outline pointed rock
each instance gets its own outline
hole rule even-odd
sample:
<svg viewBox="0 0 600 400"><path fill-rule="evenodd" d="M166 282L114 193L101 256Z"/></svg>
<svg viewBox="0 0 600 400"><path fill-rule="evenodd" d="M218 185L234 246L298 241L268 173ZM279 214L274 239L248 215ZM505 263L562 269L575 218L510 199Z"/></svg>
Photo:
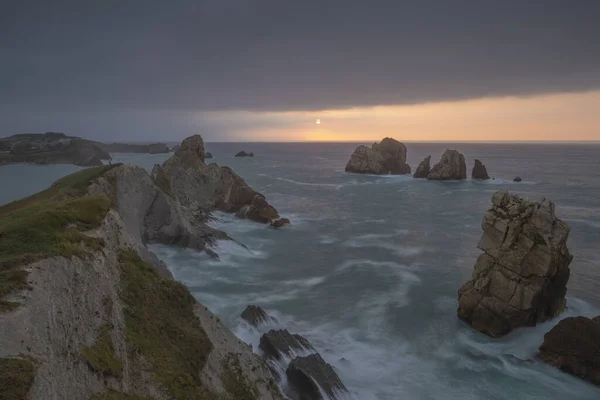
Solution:
<svg viewBox="0 0 600 400"><path fill-rule="evenodd" d="M257 327L263 324L270 322L278 322L275 318L266 313L261 307L253 305L249 305L241 314L241 318L248 322L251 325Z"/></svg>
<svg viewBox="0 0 600 400"><path fill-rule="evenodd" d="M427 177L428 180L459 180L466 179L466 165L464 156L456 150L447 149L443 154L439 163L435 164Z"/></svg>
<svg viewBox="0 0 600 400"><path fill-rule="evenodd" d="M427 178L430 172L431 167L430 166L431 155L429 155L423 160L422 160L413 176L413 178Z"/></svg>
<svg viewBox="0 0 600 400"><path fill-rule="evenodd" d="M486 180L490 179L489 175L488 175L486 167L482 164L480 160L476 159L475 158L474 166L472 170L472 174L471 177L472 179L481 180Z"/></svg>
<svg viewBox="0 0 600 400"><path fill-rule="evenodd" d="M294 389L299 395L301 399L312 400L324 400L319 388L323 390L330 399L338 399L340 393L348 391L330 364L326 363L324 359L318 354L312 354L305 357L297 357L291 361L286 371L288 381Z"/></svg>
<svg viewBox="0 0 600 400"><path fill-rule="evenodd" d="M271 330L263 335L260 340L259 347L264 353L266 358L280 359L282 354L289 356L291 356L294 351L309 350L314 350L314 349L308 340L302 336L297 334L291 334L289 331L285 330Z"/></svg>

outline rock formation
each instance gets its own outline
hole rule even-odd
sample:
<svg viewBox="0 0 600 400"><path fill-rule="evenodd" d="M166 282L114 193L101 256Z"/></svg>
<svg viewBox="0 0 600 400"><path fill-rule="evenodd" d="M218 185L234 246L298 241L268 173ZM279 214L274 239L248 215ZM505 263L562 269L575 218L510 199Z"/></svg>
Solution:
<svg viewBox="0 0 600 400"><path fill-rule="evenodd" d="M284 329L285 330L271 330L263 335L260 340L259 347L264 353L265 358L280 359L282 355L292 356L294 352L305 350L314 350L314 349L308 340L300 335L291 333Z"/></svg>
<svg viewBox="0 0 600 400"><path fill-rule="evenodd" d="M347 392L346 388L330 364L326 363L319 354L312 354L305 357L297 357L291 361L286 371L288 381L294 389L300 396L301 399L312 400L325 400L321 394L319 388L323 390L330 399L337 399L340 393Z"/></svg>
<svg viewBox="0 0 600 400"><path fill-rule="evenodd" d="M472 278L461 287L458 293L458 317L471 324L473 328L493 337L501 336L518 327L535 325L559 315L565 308L566 285L570 274L569 265L572 259L566 244L570 228L562 221L556 217L554 204L545 198L542 202L532 202L516 196L510 196L506 190L499 190L492 196L492 208L485 214L482 224L483 233L477 247L485 252L477 258Z"/></svg>
<svg viewBox="0 0 600 400"><path fill-rule="evenodd" d="M475 158L474 165L472 171L471 177L472 179L481 180L486 180L490 179L489 175L488 175L486 167L482 164L480 160L476 159Z"/></svg>
<svg viewBox="0 0 600 400"><path fill-rule="evenodd" d="M213 158L213 157L212 153L208 152L205 152L205 159L209 159Z"/></svg>
<svg viewBox="0 0 600 400"><path fill-rule="evenodd" d="M415 178L427 178L429 174L431 169L430 164L431 156L427 156L419 165L413 176Z"/></svg>
<svg viewBox="0 0 600 400"><path fill-rule="evenodd" d="M379 144L375 143L369 148L362 145L356 148L345 168L346 172L369 174L407 174L411 172L410 166L406 162L406 146L392 138L385 137Z"/></svg>
<svg viewBox="0 0 600 400"><path fill-rule="evenodd" d="M219 166L213 163L208 165L204 163L205 153L202 137L197 134L184 140L178 150L161 166L155 166L152 172L152 177L166 192L171 194L182 205L196 211L200 214L207 215L213 210L235 213L242 217L265 223L279 218L277 211L268 204L264 196L254 190L238 175L231 168Z"/></svg>
<svg viewBox="0 0 600 400"><path fill-rule="evenodd" d="M195 300L185 286L173 280L153 253L144 246L147 241L175 242L200 248L219 232L205 226L171 196L154 183L143 169L131 166L113 165L83 170L61 179L48 189L28 198L0 207L0 249L11 248L10 252L0 251L0 270L12 278L3 281L0 300L0 380L5 383L7 374L18 371L19 379L10 380L8 387L0 384L0 398L14 398L1 391L10 390L10 395L30 399L101 399L150 398L158 400L175 399L282 399L266 364L241 342L209 311ZM37 246L24 241L25 236Z"/></svg>
<svg viewBox="0 0 600 400"><path fill-rule="evenodd" d="M570 317L562 320L544 336L544 341L539 350L539 357L547 363L559 369L600 386L600 316L593 319L582 317Z"/></svg>
<svg viewBox="0 0 600 400"><path fill-rule="evenodd" d="M271 322L278 322L275 318L266 313L261 307L253 305L249 305L241 314L241 318L248 322L251 325L255 327Z"/></svg>
<svg viewBox="0 0 600 400"><path fill-rule="evenodd" d="M515 182L521 182L522 180L522 178L517 176L518 177L516 177L512 180Z"/></svg>
<svg viewBox="0 0 600 400"><path fill-rule="evenodd" d="M241 151L236 154L235 153L235 157L254 157L254 153L246 153L245 151Z"/></svg>
<svg viewBox="0 0 600 400"><path fill-rule="evenodd" d="M277 220L275 220L272 222L271 222L270 226L275 228L279 228L287 224L289 224L291 223L289 219L287 218L281 218Z"/></svg>
<svg viewBox="0 0 600 400"><path fill-rule="evenodd" d="M439 163L435 164L431 169L429 174L427 177L428 180L459 180L466 179L466 165L464 156L456 150L447 149L443 154Z"/></svg>

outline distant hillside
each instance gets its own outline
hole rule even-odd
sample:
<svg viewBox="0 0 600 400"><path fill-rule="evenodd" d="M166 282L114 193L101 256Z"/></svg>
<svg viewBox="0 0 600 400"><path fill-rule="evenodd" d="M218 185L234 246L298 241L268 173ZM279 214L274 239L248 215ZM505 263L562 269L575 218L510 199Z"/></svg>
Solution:
<svg viewBox="0 0 600 400"><path fill-rule="evenodd" d="M112 153L147 153L152 154L169 153L170 151L169 147L164 143L140 144L117 143L113 143L107 144L98 143L105 152Z"/></svg>

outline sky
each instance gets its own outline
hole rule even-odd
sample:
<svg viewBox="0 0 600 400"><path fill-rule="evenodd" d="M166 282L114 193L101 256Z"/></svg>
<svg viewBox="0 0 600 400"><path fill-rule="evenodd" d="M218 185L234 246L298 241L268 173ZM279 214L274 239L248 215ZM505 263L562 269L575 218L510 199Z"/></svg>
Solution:
<svg viewBox="0 0 600 400"><path fill-rule="evenodd" d="M0 136L26 132L58 131L104 141L176 141L198 132L208 141L316 141L323 140L374 141L388 135L405 141L520 140L600 140L600 0L414 0L172 0L114 0L92 1L71 0L3 1L0 16Z"/></svg>

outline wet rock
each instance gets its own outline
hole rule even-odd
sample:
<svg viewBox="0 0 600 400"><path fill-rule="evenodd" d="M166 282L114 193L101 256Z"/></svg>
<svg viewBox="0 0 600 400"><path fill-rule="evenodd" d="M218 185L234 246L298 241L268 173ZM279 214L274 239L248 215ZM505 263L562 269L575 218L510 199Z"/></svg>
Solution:
<svg viewBox="0 0 600 400"><path fill-rule="evenodd" d="M268 223L279 218L279 215L276 209L269 204L268 203L263 195L256 194L250 204L243 206L239 211L237 215L242 218L244 218L263 223Z"/></svg>
<svg viewBox="0 0 600 400"><path fill-rule="evenodd" d="M512 180L515 182L521 182L522 180L522 178L517 176L518 177L516 177Z"/></svg>
<svg viewBox="0 0 600 400"><path fill-rule="evenodd" d="M431 167L430 164L431 156L427 156L419 165L416 171L413 176L415 178L427 178L430 172Z"/></svg>
<svg viewBox="0 0 600 400"><path fill-rule="evenodd" d="M294 351L310 350L314 350L314 349L308 340L302 336L297 334L292 334L285 329L283 330L271 330L263 335L260 340L259 347L264 353L266 358L280 359L282 354L289 356L292 356Z"/></svg>
<svg viewBox="0 0 600 400"><path fill-rule="evenodd" d="M241 318L248 322L251 325L257 327L263 324L270 322L278 322L275 318L266 313L261 307L253 305L249 305L241 314Z"/></svg>
<svg viewBox="0 0 600 400"><path fill-rule="evenodd" d="M456 150L447 149L443 154L440 161L432 167L427 177L428 180L459 180L466 179L466 165L464 156Z"/></svg>
<svg viewBox="0 0 600 400"><path fill-rule="evenodd" d="M319 387L325 392L330 399L338 399L340 393L347 392L346 388L330 364L326 363L319 354L312 354L305 357L297 357L291 361L286 371L288 381L292 387L297 393L302 400L324 400L319 389Z"/></svg>
<svg viewBox="0 0 600 400"><path fill-rule="evenodd" d="M486 167L482 164L480 160L476 159L475 158L474 166L472 170L472 176L471 174L472 179L482 180L486 180L490 179L489 175L488 175Z"/></svg>
<svg viewBox="0 0 600 400"><path fill-rule="evenodd" d="M205 152L205 159L209 159L213 158L213 157L212 153L208 152Z"/></svg>
<svg viewBox="0 0 600 400"><path fill-rule="evenodd" d="M402 143L392 138L385 138L379 143L375 143L369 148L362 145L356 148L345 168L346 172L369 174L407 174L411 172L410 166L406 162L406 146Z"/></svg>
<svg viewBox="0 0 600 400"><path fill-rule="evenodd" d="M563 371L600 386L600 316L593 319L582 317L570 317L562 320L544 336L544 341L539 350L539 357L545 362Z"/></svg>
<svg viewBox="0 0 600 400"><path fill-rule="evenodd" d="M472 278L461 287L458 293L459 306L457 312L459 317L469 323L475 329L492 337L501 336L518 327L531 326L555 317L565 309L566 286L570 273L569 267L572 257L566 245L570 229L568 225L556 217L554 203L546 199L541 202L534 202L515 196L510 196L506 190L499 190L492 197L492 207L484 216L482 224L483 233L477 247L484 252L477 258Z"/></svg>
<svg viewBox="0 0 600 400"><path fill-rule="evenodd" d="M235 157L254 157L254 153L246 153L245 151L241 151L236 154L235 153Z"/></svg>
<svg viewBox="0 0 600 400"><path fill-rule="evenodd" d="M285 218L281 218L271 222L270 226L274 227L275 228L279 228L285 225L285 224L289 224L291 223L289 219Z"/></svg>

